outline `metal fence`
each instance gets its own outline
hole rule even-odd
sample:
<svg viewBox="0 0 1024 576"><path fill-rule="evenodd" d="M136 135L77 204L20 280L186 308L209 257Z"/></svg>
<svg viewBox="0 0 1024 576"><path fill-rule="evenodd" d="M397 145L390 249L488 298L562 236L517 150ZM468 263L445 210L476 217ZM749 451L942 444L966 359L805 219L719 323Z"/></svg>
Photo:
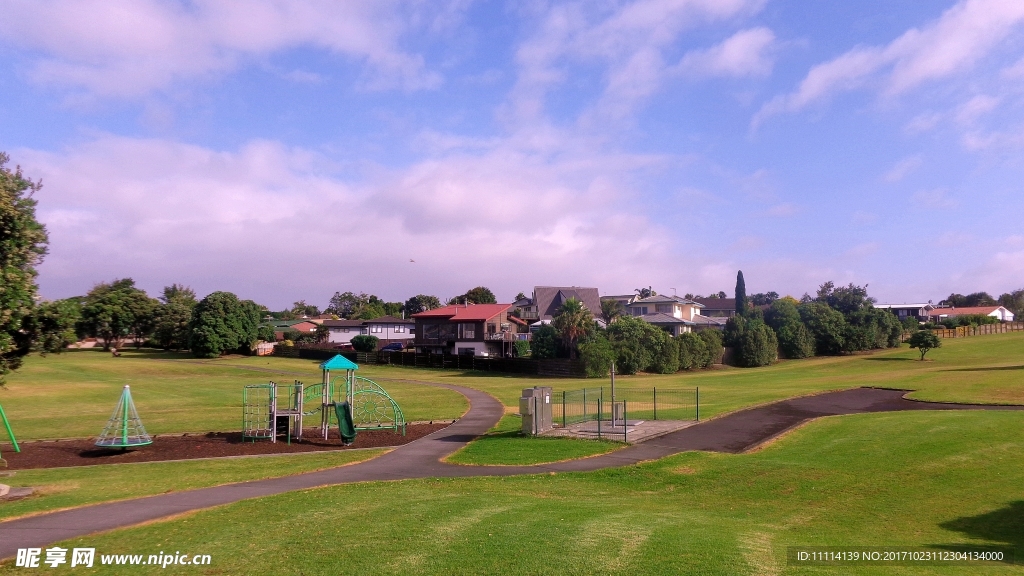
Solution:
<svg viewBox="0 0 1024 576"><path fill-rule="evenodd" d="M617 388L613 404L610 392L603 387L595 387L556 393L553 399L553 420L555 425L565 428L581 423L606 421L609 426L615 425L615 420L670 420L699 421L699 388L686 389L672 388Z"/></svg>

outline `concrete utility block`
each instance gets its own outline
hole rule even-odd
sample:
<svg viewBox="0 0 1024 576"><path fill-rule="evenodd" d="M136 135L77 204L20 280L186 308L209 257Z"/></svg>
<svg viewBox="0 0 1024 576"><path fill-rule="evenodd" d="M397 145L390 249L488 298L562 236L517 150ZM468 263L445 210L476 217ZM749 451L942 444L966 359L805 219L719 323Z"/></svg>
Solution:
<svg viewBox="0 0 1024 576"><path fill-rule="evenodd" d="M10 491L10 486L2 484L0 484L0 498L2 498L7 495Z"/></svg>
<svg viewBox="0 0 1024 576"><path fill-rule="evenodd" d="M522 417L522 433L530 435L537 435L553 428L552 387L534 387L523 390L520 400L520 413Z"/></svg>

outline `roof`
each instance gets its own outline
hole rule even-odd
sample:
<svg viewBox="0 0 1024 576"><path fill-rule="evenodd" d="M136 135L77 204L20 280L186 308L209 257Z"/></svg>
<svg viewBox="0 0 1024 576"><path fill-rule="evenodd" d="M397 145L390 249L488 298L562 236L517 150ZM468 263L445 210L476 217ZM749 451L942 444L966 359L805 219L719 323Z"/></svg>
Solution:
<svg viewBox="0 0 1024 576"><path fill-rule="evenodd" d="M512 306L517 307L531 306L533 303L533 299L528 297L514 301Z"/></svg>
<svg viewBox="0 0 1024 576"><path fill-rule="evenodd" d="M918 309L931 307L935 309L935 305L930 303L915 303L893 304L882 304L876 303L872 307L882 309L898 309L902 308L909 309Z"/></svg>
<svg viewBox="0 0 1024 576"><path fill-rule="evenodd" d="M510 308L512 304L456 304L421 312L411 316L415 319L443 319L456 322L485 321L505 312Z"/></svg>
<svg viewBox="0 0 1024 576"><path fill-rule="evenodd" d="M735 298L695 298L694 301L704 306L708 310L736 310L736 305Z"/></svg>
<svg viewBox="0 0 1024 576"><path fill-rule="evenodd" d="M700 315L698 314L693 317L693 323L699 325L706 325L723 326L727 323L727 318L723 317L715 317Z"/></svg>
<svg viewBox="0 0 1024 576"><path fill-rule="evenodd" d="M693 300L678 296L658 295L648 297L636 300L630 303L630 305L641 304L674 303L695 305L700 307L704 307L704 305Z"/></svg>
<svg viewBox="0 0 1024 576"><path fill-rule="evenodd" d="M695 322L678 318L669 314L663 313L652 313L648 314L637 316L637 317L651 324L675 324L694 325Z"/></svg>
<svg viewBox="0 0 1024 576"><path fill-rule="evenodd" d="M410 319L405 319L396 317L389 315L388 315L363 321L366 322L370 322L382 324L414 324L414 321Z"/></svg>
<svg viewBox="0 0 1024 576"><path fill-rule="evenodd" d="M555 316L559 309L566 300L573 298L580 300L592 315L601 315L601 300L597 288L581 287L567 287L535 286L534 291L534 300L538 307L538 312L541 318L551 318Z"/></svg>
<svg viewBox="0 0 1024 576"><path fill-rule="evenodd" d="M308 322L307 320L299 319L292 320L275 320L265 321L264 324L270 325L276 328L287 328L294 325L306 322Z"/></svg>
<svg viewBox="0 0 1024 576"><path fill-rule="evenodd" d="M364 324L365 320L324 320L322 325L328 327L338 328L339 327L360 327Z"/></svg>
<svg viewBox="0 0 1024 576"><path fill-rule="evenodd" d="M354 370L358 369L358 365L349 360L342 355L338 354L319 365L322 370Z"/></svg>
<svg viewBox="0 0 1024 576"><path fill-rule="evenodd" d="M936 308L930 311L928 315L939 316L977 315L989 315L1003 307L999 305L991 306L961 307L940 308Z"/></svg>

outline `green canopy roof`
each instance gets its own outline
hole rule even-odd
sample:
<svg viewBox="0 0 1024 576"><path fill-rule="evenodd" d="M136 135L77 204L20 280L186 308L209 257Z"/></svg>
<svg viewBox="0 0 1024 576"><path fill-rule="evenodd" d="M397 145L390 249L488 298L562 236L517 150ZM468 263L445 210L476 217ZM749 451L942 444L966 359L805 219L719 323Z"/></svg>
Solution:
<svg viewBox="0 0 1024 576"><path fill-rule="evenodd" d="M358 369L358 365L349 360L342 355L338 354L332 358L320 364L320 368L324 370L354 370Z"/></svg>

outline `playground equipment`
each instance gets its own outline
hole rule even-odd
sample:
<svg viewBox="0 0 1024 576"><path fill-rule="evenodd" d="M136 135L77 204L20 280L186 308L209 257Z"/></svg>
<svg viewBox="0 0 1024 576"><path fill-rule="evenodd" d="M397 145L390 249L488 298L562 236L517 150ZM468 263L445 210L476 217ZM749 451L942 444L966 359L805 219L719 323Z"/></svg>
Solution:
<svg viewBox="0 0 1024 576"><path fill-rule="evenodd" d="M20 453L20 448L17 442L5 413L3 410L2 405L0 405L0 419L2 419L4 426L11 441L13 448L16 453ZM1 462L5 468L7 464L5 460L2 458L2 454L0 454L0 464Z"/></svg>
<svg viewBox="0 0 1024 576"><path fill-rule="evenodd" d="M148 445L152 443L152 438L147 434L139 416L131 396L129 385L125 385L120 398L106 426L94 445L105 448L127 448Z"/></svg>
<svg viewBox="0 0 1024 576"><path fill-rule="evenodd" d="M321 383L306 386L297 381L290 385L280 385L274 382L245 386L243 392L243 440L268 439L275 443L278 436L283 434L289 442L293 439L301 441L303 430L303 418L320 414L320 436L326 440L332 420L339 425L343 442L351 444L358 430L391 429L404 435L407 429L403 411L384 389L371 380L354 375L359 366L339 354L332 358L320 364L323 374ZM332 378L331 370L344 373Z"/></svg>

